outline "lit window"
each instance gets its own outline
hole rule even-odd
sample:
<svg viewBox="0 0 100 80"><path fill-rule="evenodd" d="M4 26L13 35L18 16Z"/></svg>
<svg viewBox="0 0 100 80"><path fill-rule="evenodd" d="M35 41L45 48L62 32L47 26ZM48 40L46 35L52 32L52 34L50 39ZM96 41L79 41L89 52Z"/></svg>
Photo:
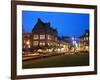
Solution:
<svg viewBox="0 0 100 80"><path fill-rule="evenodd" d="M50 45L50 43L47 44Z"/></svg>
<svg viewBox="0 0 100 80"><path fill-rule="evenodd" d="M40 39L45 39L45 35L40 35Z"/></svg>
<svg viewBox="0 0 100 80"><path fill-rule="evenodd" d="M33 39L38 39L39 38L38 35L34 35Z"/></svg>
<svg viewBox="0 0 100 80"><path fill-rule="evenodd" d="M88 37L86 37L86 40L88 40Z"/></svg>
<svg viewBox="0 0 100 80"><path fill-rule="evenodd" d="M48 42L48 46L50 46L54 44L52 42Z"/></svg>
<svg viewBox="0 0 100 80"><path fill-rule="evenodd" d="M48 41L48 46L51 46L53 44L49 42Z"/></svg>
<svg viewBox="0 0 100 80"><path fill-rule="evenodd" d="M34 41L34 46L37 46L38 45L38 41Z"/></svg>
<svg viewBox="0 0 100 80"><path fill-rule="evenodd" d="M40 42L40 46L44 46L45 44L45 42Z"/></svg>
<svg viewBox="0 0 100 80"><path fill-rule="evenodd" d="M30 45L28 45L28 48L30 48Z"/></svg>
<svg viewBox="0 0 100 80"><path fill-rule="evenodd" d="M25 44L30 45L30 41L29 40L25 42L27 43Z"/></svg>
<svg viewBox="0 0 100 80"><path fill-rule="evenodd" d="M51 36L49 34L48 36L48 40L51 40Z"/></svg>
<svg viewBox="0 0 100 80"><path fill-rule="evenodd" d="M61 48L62 46L64 45L60 43Z"/></svg>

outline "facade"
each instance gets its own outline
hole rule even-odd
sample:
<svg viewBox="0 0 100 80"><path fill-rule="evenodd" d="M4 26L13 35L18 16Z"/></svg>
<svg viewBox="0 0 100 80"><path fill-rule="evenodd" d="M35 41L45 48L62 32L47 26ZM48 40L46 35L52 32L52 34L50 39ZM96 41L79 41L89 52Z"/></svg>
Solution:
<svg viewBox="0 0 100 80"><path fill-rule="evenodd" d="M71 51L73 52L77 52L78 50L78 45L76 40L78 39L74 36L72 38Z"/></svg>
<svg viewBox="0 0 100 80"><path fill-rule="evenodd" d="M80 51L89 51L89 30L86 30L84 34L83 35L79 37L79 47Z"/></svg>
<svg viewBox="0 0 100 80"><path fill-rule="evenodd" d="M44 52L47 51L51 52L54 51L52 52L57 51L55 52L60 51L68 51L69 46L70 42L69 41L69 37L64 37L62 38L58 37L58 34L57 29L53 29L50 24L50 22L46 23L42 22L39 18L36 24L32 30L32 33L23 33L23 48L26 50L28 48L34 51L40 51Z"/></svg>
<svg viewBox="0 0 100 80"><path fill-rule="evenodd" d="M70 50L70 44L71 46L70 41L70 37L68 36L65 37L64 35L62 38L62 41L66 42L66 43L65 47L67 48L65 48L67 52Z"/></svg>
<svg viewBox="0 0 100 80"><path fill-rule="evenodd" d="M56 29L51 28L51 27L50 23L43 23L39 18L38 20L32 31L32 37L33 47L36 49L40 48L45 49L47 49L48 47L48 49L53 47L56 46L57 46L57 36L58 34Z"/></svg>
<svg viewBox="0 0 100 80"><path fill-rule="evenodd" d="M22 44L23 50L29 50L31 47L31 41L32 43L31 38L31 33L21 33L23 34L22 39L23 37L22 41L23 39Z"/></svg>

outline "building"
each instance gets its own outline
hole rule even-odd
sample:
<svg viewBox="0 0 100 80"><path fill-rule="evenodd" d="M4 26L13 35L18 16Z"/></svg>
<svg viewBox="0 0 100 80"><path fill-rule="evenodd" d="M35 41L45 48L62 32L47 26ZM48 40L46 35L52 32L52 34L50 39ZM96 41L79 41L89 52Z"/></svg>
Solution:
<svg viewBox="0 0 100 80"><path fill-rule="evenodd" d="M68 51L69 44L70 42L69 41L69 37L64 37L62 38L58 37L58 34L57 29L52 28L51 24L49 23L51 22L45 23L42 21L40 20L42 19L38 19L37 22L32 30L32 33L25 33L24 31L23 36L23 47L25 50L29 48L34 51L47 52L47 51L51 52L54 51L52 52L57 51L55 52L60 51Z"/></svg>
<svg viewBox="0 0 100 80"><path fill-rule="evenodd" d="M71 51L73 52L77 52L78 48L77 39L74 35L72 38Z"/></svg>
<svg viewBox="0 0 100 80"><path fill-rule="evenodd" d="M38 49L39 48L43 49L47 49L48 48L49 49L50 47L50 49L55 46L57 46L58 42L57 44L57 36L58 34L56 29L51 28L51 26L49 22L47 23L43 23L39 18L38 20L32 31L32 36L33 48Z"/></svg>
<svg viewBox="0 0 100 80"><path fill-rule="evenodd" d="M66 50L64 50L68 52L70 49L70 44L71 46L70 41L70 37L68 36L63 36L62 39L62 41L64 41L66 45L65 46L65 47Z"/></svg>
<svg viewBox="0 0 100 80"><path fill-rule="evenodd" d="M31 33L21 33L23 34L22 37L22 41L23 39L22 44L23 50L29 50L30 49L32 45L30 44L32 44L31 37L32 36Z"/></svg>
<svg viewBox="0 0 100 80"><path fill-rule="evenodd" d="M85 30L84 34L83 35L79 37L79 50L82 51L89 51L89 30Z"/></svg>

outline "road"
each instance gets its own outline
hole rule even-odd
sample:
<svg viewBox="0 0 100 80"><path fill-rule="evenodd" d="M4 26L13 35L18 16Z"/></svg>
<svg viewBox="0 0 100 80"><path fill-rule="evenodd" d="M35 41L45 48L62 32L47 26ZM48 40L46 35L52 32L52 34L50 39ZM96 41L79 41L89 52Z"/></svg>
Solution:
<svg viewBox="0 0 100 80"><path fill-rule="evenodd" d="M87 52L86 54L82 54L76 55L78 54L72 54L60 55L49 57L41 58L37 59L33 60L35 59L31 60L33 59L25 61L22 62L23 64L22 68L23 66L24 70L26 68L38 68L53 67L61 67L76 66L85 66L89 65L89 55Z"/></svg>

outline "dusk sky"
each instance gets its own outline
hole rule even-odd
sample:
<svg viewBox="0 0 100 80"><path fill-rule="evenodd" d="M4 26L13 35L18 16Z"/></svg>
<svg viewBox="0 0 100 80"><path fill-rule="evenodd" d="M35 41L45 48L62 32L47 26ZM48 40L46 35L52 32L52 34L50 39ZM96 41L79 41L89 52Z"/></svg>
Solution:
<svg viewBox="0 0 100 80"><path fill-rule="evenodd" d="M70 37L74 36L78 37L82 35L86 29L89 29L89 14L83 14L73 13L69 13L53 12L43 12L27 11L23 11L22 14L22 20L23 28L24 32L32 32L32 30L34 27L34 26L37 22L38 18L39 18L45 23L50 22L51 26L52 27L57 29L59 37L60 36L70 36Z"/></svg>

